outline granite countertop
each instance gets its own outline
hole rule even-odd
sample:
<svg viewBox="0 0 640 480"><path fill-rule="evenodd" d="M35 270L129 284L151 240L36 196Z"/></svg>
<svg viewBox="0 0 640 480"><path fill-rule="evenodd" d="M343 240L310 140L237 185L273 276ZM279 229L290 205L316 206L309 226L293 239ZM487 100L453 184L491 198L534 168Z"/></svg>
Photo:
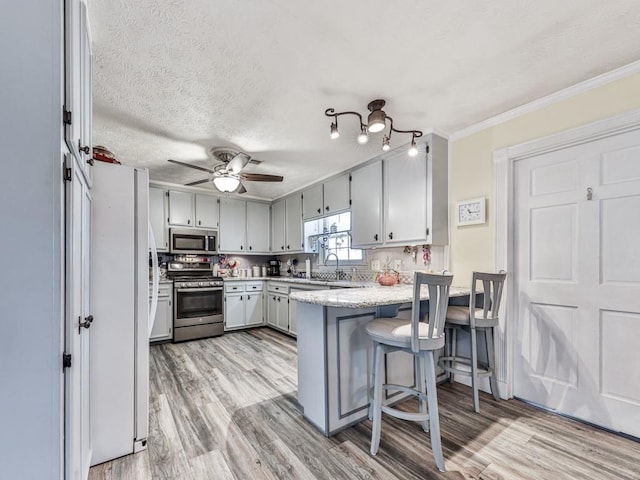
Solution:
<svg viewBox="0 0 640 480"><path fill-rule="evenodd" d="M301 302L331 307L354 308L366 308L387 305L407 303L412 301L413 297L413 285L378 286L368 288L342 289L291 293L288 298ZM450 297L464 296L470 294L470 289L452 286L450 289ZM428 299L428 290L423 287L421 297L424 301Z"/></svg>
<svg viewBox="0 0 640 480"><path fill-rule="evenodd" d="M379 284L372 282L360 282L345 280L338 281L332 280L311 279L290 277L223 277L225 282L244 281L273 281L285 283L304 285L312 285L332 287L351 288L373 287Z"/></svg>

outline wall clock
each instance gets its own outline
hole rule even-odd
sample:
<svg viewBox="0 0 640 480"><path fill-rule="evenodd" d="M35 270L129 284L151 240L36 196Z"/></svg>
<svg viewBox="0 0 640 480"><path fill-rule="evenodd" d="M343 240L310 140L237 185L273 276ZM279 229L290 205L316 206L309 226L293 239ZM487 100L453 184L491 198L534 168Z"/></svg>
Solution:
<svg viewBox="0 0 640 480"><path fill-rule="evenodd" d="M456 222L457 226L480 224L484 224L486 220L485 213L485 207L486 201L485 197L481 197L456 203Z"/></svg>

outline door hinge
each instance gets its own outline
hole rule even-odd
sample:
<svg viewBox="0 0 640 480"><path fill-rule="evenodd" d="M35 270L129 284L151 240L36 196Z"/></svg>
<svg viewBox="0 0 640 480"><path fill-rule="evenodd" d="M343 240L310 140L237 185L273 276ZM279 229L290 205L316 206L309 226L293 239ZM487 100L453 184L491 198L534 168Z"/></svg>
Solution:
<svg viewBox="0 0 640 480"><path fill-rule="evenodd" d="M71 125L72 123L72 112L67 110L63 108L63 123L67 125Z"/></svg>
<svg viewBox="0 0 640 480"><path fill-rule="evenodd" d="M428 227L426 230L426 235L429 236L429 233L430 231Z"/></svg>
<svg viewBox="0 0 640 480"><path fill-rule="evenodd" d="M72 365L72 356L71 354L63 353L63 370L66 368L70 368Z"/></svg>
<svg viewBox="0 0 640 480"><path fill-rule="evenodd" d="M64 162L63 165L63 181L72 181L72 170L70 164L69 166L70 161L68 156L65 156Z"/></svg>
<svg viewBox="0 0 640 480"><path fill-rule="evenodd" d="M352 203L352 199L349 199L349 204L351 207Z"/></svg>
<svg viewBox="0 0 640 480"><path fill-rule="evenodd" d="M349 178L350 183L352 180L352 176L350 173Z"/></svg>

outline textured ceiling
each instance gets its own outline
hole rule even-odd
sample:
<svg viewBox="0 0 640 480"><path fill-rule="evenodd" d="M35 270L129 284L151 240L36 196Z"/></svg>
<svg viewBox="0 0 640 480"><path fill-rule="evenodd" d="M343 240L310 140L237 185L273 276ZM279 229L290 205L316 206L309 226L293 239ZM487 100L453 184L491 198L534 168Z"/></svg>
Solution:
<svg viewBox="0 0 640 480"><path fill-rule="evenodd" d="M245 171L284 175L283 184L247 182L248 195L271 199L370 158L379 152L382 133L374 134L366 147L356 144L356 117L340 117L341 138L331 142L326 107L367 113L366 104L375 97L387 99L386 112L393 117L396 129L436 129L450 133L640 58L640 5L638 0L531 0L457 1L409 0L398 2L376 0L326 1L260 0L88 0L94 56L94 144L106 145L123 163L149 167L151 179L182 184L203 178L201 172L167 163L169 158L209 167L215 163L208 151L213 147L225 146L242 150L264 163L247 167ZM393 135L392 147L408 142L408 136Z"/></svg>

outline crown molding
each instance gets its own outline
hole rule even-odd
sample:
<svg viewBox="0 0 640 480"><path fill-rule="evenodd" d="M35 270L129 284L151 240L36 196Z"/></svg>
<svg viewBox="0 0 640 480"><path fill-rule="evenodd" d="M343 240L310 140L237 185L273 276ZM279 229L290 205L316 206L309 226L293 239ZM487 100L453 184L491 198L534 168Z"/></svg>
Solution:
<svg viewBox="0 0 640 480"><path fill-rule="evenodd" d="M472 135L488 128L496 126L545 107L613 82L635 74L640 73L640 60L597 76L520 106L497 115L465 128L452 133L449 137L450 141L454 141Z"/></svg>

